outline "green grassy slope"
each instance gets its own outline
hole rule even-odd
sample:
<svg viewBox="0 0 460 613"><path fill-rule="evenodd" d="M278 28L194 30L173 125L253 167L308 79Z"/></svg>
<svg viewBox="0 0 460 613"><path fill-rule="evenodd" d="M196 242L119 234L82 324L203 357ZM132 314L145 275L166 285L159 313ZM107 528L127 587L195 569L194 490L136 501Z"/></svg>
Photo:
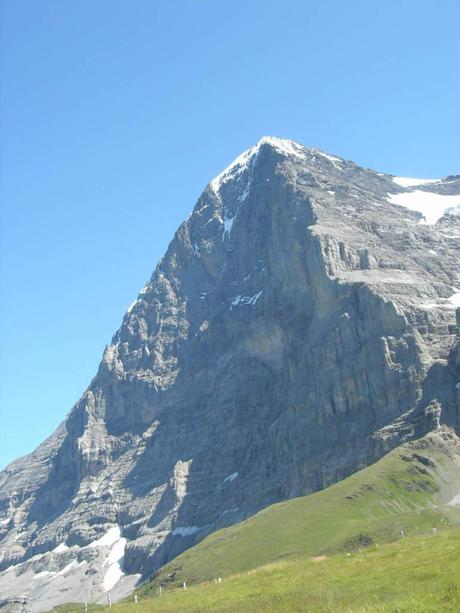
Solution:
<svg viewBox="0 0 460 613"><path fill-rule="evenodd" d="M456 528L429 535L409 537L394 543L370 547L352 554L336 554L323 560L310 559L282 561L224 579L220 585L210 582L191 587L184 591L180 589L163 592L162 597L154 596L135 605L132 600L112 606L113 613L181 612L200 613L215 611L230 613L305 612L374 612L423 613L458 612L460 608L460 530Z"/></svg>
<svg viewBox="0 0 460 613"><path fill-rule="evenodd" d="M273 505L240 524L215 532L162 568L151 581L139 589L139 596L149 596L160 584L167 588L181 586L183 581L192 584L251 570L265 564L283 560L354 550L373 543L381 543L399 538L402 528L406 535L426 533L460 521L460 507L446 506L446 502L460 491L459 439L445 429L428 435L423 439L403 445L373 465L319 493Z"/></svg>

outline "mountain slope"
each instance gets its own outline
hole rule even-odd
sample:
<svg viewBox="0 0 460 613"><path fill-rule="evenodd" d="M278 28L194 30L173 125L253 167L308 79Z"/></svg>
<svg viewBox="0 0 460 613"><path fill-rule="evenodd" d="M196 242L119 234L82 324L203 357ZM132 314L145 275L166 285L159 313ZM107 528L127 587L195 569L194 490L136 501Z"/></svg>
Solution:
<svg viewBox="0 0 460 613"><path fill-rule="evenodd" d="M248 571L277 561L324 555L345 551L354 551L372 544L399 539L401 529L405 535L429 533L460 521L460 505L453 504L460 490L460 441L452 431L444 427L419 440L402 445L371 466L320 492L270 506L242 523L217 531L163 567L152 580L137 591L141 597L155 594L160 584L167 589L181 586L184 581L189 585Z"/></svg>
<svg viewBox="0 0 460 613"><path fill-rule="evenodd" d="M240 524L214 533L161 569L152 580L136 591L140 604L134 604L132 596L115 608L115 613L127 611L305 611L336 611L454 611L460 603L460 585L455 574L460 562L458 549L460 531L448 528L460 521L460 505L454 504L460 490L460 457L459 440L450 429L443 427L417 441L404 444L371 466L319 493L273 505ZM62 613L80 610L82 605L69 605L61 609ZM163 597L158 597L161 584ZM187 592L181 588L185 580ZM223 583L214 583L220 576Z"/></svg>
<svg viewBox="0 0 460 613"><path fill-rule="evenodd" d="M0 590L33 598L32 609L72 600L98 600L110 589L115 598L215 529L241 521L269 504L322 489L369 464L403 442L421 436L443 423L459 430L460 358L455 311L460 287L460 223L451 197L460 194L458 177L414 187L401 186L390 177L290 141L265 137L207 186L190 217L179 228L166 253L104 353L98 372L61 427L32 454L9 465L0 478ZM410 195L417 191L449 197L445 214L434 224L424 224L419 213L391 201L396 194Z"/></svg>

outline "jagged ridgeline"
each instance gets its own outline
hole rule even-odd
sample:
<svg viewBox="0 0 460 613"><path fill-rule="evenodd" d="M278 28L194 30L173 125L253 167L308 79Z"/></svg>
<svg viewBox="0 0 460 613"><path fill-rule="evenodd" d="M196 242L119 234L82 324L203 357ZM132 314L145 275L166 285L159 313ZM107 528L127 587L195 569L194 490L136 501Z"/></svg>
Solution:
<svg viewBox="0 0 460 613"><path fill-rule="evenodd" d="M30 455L11 464L0 475L0 593L6 602L25 602L31 610L43 610L62 602L113 599L128 593L138 582L217 529L240 522L270 504L323 489L379 459L396 446L443 427L460 433L460 354L458 333L460 296L460 178L453 176L432 182L388 176L285 139L263 138L206 187L189 218L180 226L162 260L128 312L103 357L97 374L59 429Z"/></svg>

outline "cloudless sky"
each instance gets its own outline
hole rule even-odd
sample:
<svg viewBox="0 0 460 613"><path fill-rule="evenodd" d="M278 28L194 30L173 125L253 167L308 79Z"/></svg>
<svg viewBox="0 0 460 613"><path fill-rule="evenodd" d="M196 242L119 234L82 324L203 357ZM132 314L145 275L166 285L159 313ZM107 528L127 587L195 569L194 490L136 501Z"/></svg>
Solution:
<svg viewBox="0 0 460 613"><path fill-rule="evenodd" d="M123 314L148 278L180 222L187 216L206 183L244 150L264 135L285 136L381 171L408 176L437 177L460 172L460 3L456 0L348 0L0 0L0 315L1 325L0 467L31 450L57 427L94 376L104 347L120 324Z"/></svg>

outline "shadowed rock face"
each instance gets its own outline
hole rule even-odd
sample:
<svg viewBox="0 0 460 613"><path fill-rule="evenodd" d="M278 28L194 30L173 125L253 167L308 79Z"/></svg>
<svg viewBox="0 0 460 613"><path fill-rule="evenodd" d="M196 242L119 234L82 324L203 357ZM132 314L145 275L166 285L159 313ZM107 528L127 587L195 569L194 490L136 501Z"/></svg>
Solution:
<svg viewBox="0 0 460 613"><path fill-rule="evenodd" d="M391 194L420 191L460 197L460 180L453 176L439 182L404 188L387 176L283 139L264 138L206 187L189 219L180 226L166 253L104 353L98 373L59 429L32 454L11 464L0 475L0 592L10 598L29 597L31 610L42 610L65 600L100 600L109 588L114 598L128 592L136 582L217 528L239 521L271 502L316 491L373 462L395 446L446 423L460 432L460 359L455 306L460 295L460 219L454 208L434 225L421 223L421 214L390 202Z"/></svg>

